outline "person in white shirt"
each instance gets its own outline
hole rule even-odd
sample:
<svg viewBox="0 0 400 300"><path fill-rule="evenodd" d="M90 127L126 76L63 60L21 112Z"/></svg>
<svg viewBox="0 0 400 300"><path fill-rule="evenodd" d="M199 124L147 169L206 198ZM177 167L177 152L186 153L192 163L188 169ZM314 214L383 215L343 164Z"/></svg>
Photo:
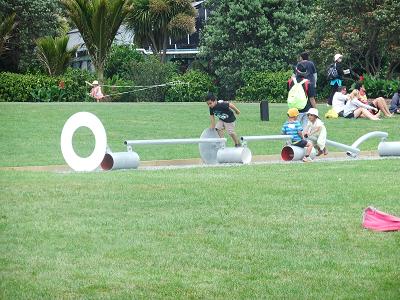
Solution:
<svg viewBox="0 0 400 300"><path fill-rule="evenodd" d="M304 129L304 137L311 141L315 149L318 151L317 156L319 156L323 154L326 155L329 153L326 147L327 131L325 126L323 122L319 119L319 115L318 110L314 108L310 108L307 113L308 120L307 124Z"/></svg>
<svg viewBox="0 0 400 300"><path fill-rule="evenodd" d="M339 87L337 92L335 92L334 97L333 95L332 106L333 110L341 117L343 117L343 113L345 105L348 99L347 88L344 86L340 86L342 87Z"/></svg>

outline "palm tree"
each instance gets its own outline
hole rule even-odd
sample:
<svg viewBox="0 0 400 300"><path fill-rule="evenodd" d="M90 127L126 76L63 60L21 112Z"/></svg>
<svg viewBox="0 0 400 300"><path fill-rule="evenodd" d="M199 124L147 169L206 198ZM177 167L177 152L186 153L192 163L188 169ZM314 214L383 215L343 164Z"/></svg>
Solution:
<svg viewBox="0 0 400 300"><path fill-rule="evenodd" d="M7 50L6 45L7 42L10 37L10 32L15 28L16 24L15 20L16 14L17 13L12 13L12 14L6 17L2 20L0 20L0 56Z"/></svg>
<svg viewBox="0 0 400 300"><path fill-rule="evenodd" d="M165 62L168 38L180 38L195 31L195 20L196 12L192 5L190 0L133 0L132 9L127 17L128 28L132 29L135 34L135 43L139 45L150 44L154 53L159 54L161 62Z"/></svg>
<svg viewBox="0 0 400 300"><path fill-rule="evenodd" d="M116 34L119 28L130 8L130 0L61 0L67 11L67 14L77 27L84 41L96 70L99 81L103 81L104 75L104 67L106 58Z"/></svg>
<svg viewBox="0 0 400 300"><path fill-rule="evenodd" d="M56 37L55 38L46 36L48 37L43 37L36 40L37 48L36 53L40 62L46 71L47 70L50 76L59 75L63 73L68 66L72 58L75 54L78 48L76 47L70 50L67 49L67 46L69 38L68 36Z"/></svg>

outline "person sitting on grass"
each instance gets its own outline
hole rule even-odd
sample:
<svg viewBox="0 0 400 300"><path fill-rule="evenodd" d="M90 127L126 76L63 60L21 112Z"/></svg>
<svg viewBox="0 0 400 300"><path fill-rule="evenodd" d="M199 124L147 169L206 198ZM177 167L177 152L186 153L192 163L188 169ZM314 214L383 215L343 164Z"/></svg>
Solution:
<svg viewBox="0 0 400 300"><path fill-rule="evenodd" d="M97 100L96 101L96 102L100 102L105 97L103 93L102 94L101 86L100 86L98 81L96 80L95 79L92 83L92 87L93 86L90 93L90 96Z"/></svg>
<svg viewBox="0 0 400 300"><path fill-rule="evenodd" d="M339 117L343 117L343 113L346 102L348 98L347 90L346 86L340 86L339 88L338 86L338 91L334 94L332 102L332 106L333 110L337 113Z"/></svg>
<svg viewBox="0 0 400 300"><path fill-rule="evenodd" d="M359 91L355 88L350 95L348 100L345 106L343 114L345 118L350 118L348 119L361 117L363 118L367 118L371 120L380 120L377 116L370 113L369 110L379 111L378 110L378 109L374 107L365 104L358 100L359 96Z"/></svg>
<svg viewBox="0 0 400 300"><path fill-rule="evenodd" d="M369 102L366 94L366 90L364 85L362 83L358 82L359 83L356 83L355 87L359 92L359 100L365 104L369 105L378 109L377 111L371 110L370 111L373 115L377 115L379 118L379 111L382 111L385 116L388 117L392 117L392 113L390 112L385 100L383 97L379 97Z"/></svg>
<svg viewBox="0 0 400 300"><path fill-rule="evenodd" d="M235 119L236 121L235 112L237 115L241 113L240 112L235 105L227 101L221 100L217 101L215 96L211 93L207 94L206 101L209 108L211 127L217 129L218 135L222 138L224 135L224 130L226 130L231 137L234 142L235 146L240 148L241 144L237 135L235 132ZM215 115L219 119L217 123L215 123Z"/></svg>
<svg viewBox="0 0 400 300"><path fill-rule="evenodd" d="M281 130L284 135L290 135L292 136L291 140L291 144L298 147L302 148L306 148L306 154L302 161L306 162L311 162L312 160L310 157L311 152L313 147L312 143L304 139L303 133L303 129L300 123L297 119L299 112L297 108L290 108L287 113L288 117L288 121L284 123Z"/></svg>
<svg viewBox="0 0 400 300"><path fill-rule="evenodd" d="M318 110L314 108L310 108L307 114L308 120L306 127L304 129L304 137L308 139L312 142L313 146L317 151L317 157L323 154L327 156L328 152L326 146L326 142L327 132L323 122L319 118L319 114Z"/></svg>
<svg viewBox="0 0 400 300"><path fill-rule="evenodd" d="M393 96L391 102L391 104L389 110L391 113L400 114L400 86L399 86L397 91Z"/></svg>

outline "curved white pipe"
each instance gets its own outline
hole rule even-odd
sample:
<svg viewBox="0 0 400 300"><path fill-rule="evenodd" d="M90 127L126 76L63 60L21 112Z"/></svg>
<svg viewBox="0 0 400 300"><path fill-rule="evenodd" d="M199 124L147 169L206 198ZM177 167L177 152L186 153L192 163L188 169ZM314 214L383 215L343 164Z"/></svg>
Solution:
<svg viewBox="0 0 400 300"><path fill-rule="evenodd" d="M388 136L388 132L374 131L366 134L357 139L351 146L351 147L358 148L360 144L371 138L377 138L386 139Z"/></svg>
<svg viewBox="0 0 400 300"><path fill-rule="evenodd" d="M400 142L380 142L378 146L378 152L380 156L400 156Z"/></svg>
<svg viewBox="0 0 400 300"><path fill-rule="evenodd" d="M380 138L383 140L387 138L388 137L388 133L386 132L376 131L372 131L374 132L370 132L358 138L351 146L351 147L358 148L360 144L371 138ZM346 151L347 155L354 157L356 157L357 156L359 152L357 153L350 151Z"/></svg>

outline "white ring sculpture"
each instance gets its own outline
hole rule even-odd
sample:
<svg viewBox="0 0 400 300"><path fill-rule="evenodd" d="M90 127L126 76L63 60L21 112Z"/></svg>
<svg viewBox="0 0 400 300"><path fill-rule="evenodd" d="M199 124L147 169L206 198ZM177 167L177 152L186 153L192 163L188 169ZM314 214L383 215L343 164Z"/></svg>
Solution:
<svg viewBox="0 0 400 300"><path fill-rule="evenodd" d="M78 112L70 117L64 125L61 135L61 151L66 162L74 171L93 171L100 165L105 155L107 147L107 139L106 132L102 123L95 115L87 112ZM75 131L81 127L86 127L91 130L95 137L95 148L91 155L85 158L78 156L73 149L72 140Z"/></svg>

